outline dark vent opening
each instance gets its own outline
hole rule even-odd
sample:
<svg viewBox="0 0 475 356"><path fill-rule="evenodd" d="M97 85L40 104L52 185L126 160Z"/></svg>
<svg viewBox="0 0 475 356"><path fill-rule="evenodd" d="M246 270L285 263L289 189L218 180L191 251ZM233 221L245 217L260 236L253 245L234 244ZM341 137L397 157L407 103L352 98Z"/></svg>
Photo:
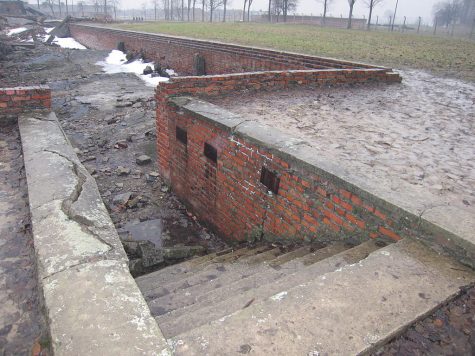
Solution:
<svg viewBox="0 0 475 356"><path fill-rule="evenodd" d="M186 145L187 145L187 132L186 130L181 128L177 126L176 129L176 139L182 143Z"/></svg>
<svg viewBox="0 0 475 356"><path fill-rule="evenodd" d="M265 185L268 189L270 191L275 194L278 194L280 179L277 175L277 173L271 171L265 167L262 167L261 174L260 182Z"/></svg>
<svg viewBox="0 0 475 356"><path fill-rule="evenodd" d="M205 157L206 157L212 161L212 162L217 163L217 149L211 145L207 143L205 143L204 146L204 153Z"/></svg>

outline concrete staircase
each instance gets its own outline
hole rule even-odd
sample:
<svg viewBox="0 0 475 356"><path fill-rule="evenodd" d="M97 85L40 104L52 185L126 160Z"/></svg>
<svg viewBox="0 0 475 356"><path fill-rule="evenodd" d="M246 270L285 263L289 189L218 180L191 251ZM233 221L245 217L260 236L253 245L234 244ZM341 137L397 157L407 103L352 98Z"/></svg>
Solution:
<svg viewBox="0 0 475 356"><path fill-rule="evenodd" d="M160 328L176 355L238 355L248 353L259 355L315 355L320 354L349 355L370 352L457 294L461 288L475 281L475 272L452 260L438 255L431 250L415 242L404 240L394 244L387 245L371 240L356 246L338 243L319 248L308 246L287 250L272 246L246 247L201 257L137 278L137 282Z"/></svg>

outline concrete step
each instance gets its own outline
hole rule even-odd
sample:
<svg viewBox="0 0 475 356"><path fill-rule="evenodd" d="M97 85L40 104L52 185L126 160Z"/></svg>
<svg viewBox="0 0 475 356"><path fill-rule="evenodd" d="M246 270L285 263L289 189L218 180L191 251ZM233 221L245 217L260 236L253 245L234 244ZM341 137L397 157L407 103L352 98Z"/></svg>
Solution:
<svg viewBox="0 0 475 356"><path fill-rule="evenodd" d="M371 352L378 346L395 336L419 318L423 317L459 293L460 287L475 282L475 272L450 259L446 258L415 242L405 239L374 252L362 261L342 267L289 289L284 289L267 299L181 334L170 340L175 355L241 355L244 351L259 355L306 355L310 354L351 355Z"/></svg>
<svg viewBox="0 0 475 356"><path fill-rule="evenodd" d="M380 248L374 241L369 241L360 245L329 256L324 252L341 251L333 246L320 250L320 260L311 265L305 265L301 260L291 264L296 267L289 267L284 264L279 270L268 268L262 272L210 292L197 298L194 304L173 311L155 318L165 336L169 338L206 323L224 317L255 303L259 302L283 290L289 289L297 285L304 283L328 272L333 271L348 264L355 263L367 257L368 254ZM175 300L171 297L170 302L176 304Z"/></svg>
<svg viewBox="0 0 475 356"><path fill-rule="evenodd" d="M181 278L190 273L202 270L214 260L220 260L228 258L232 256L239 256L249 251L248 246L243 248L233 248L203 256L197 257L181 263L169 266L159 270L136 278L135 280L140 289L144 292L157 286L165 284L177 278Z"/></svg>
<svg viewBox="0 0 475 356"><path fill-rule="evenodd" d="M234 255L235 261L228 258L224 258L220 259L216 258L210 261L204 268L197 271L192 271L182 278L175 276L175 279L167 283L157 285L155 281L151 281L147 284L148 290L142 290L146 300L150 301L172 293L176 293L180 290L184 290L196 285L212 283L219 283L220 277L226 274L227 278L233 278L238 279L258 272L263 266L260 262L273 258L280 253L280 248L275 248L271 250L266 246L261 246L244 252L239 256ZM154 307L154 303L149 303L150 307ZM158 307L157 311L163 310ZM151 285L155 288L150 289ZM217 260L221 262L214 262Z"/></svg>
<svg viewBox="0 0 475 356"><path fill-rule="evenodd" d="M244 278L235 279L235 275L227 274L216 280L209 281L208 283L196 285L178 293L168 294L154 300L148 302L154 316L159 316L175 310L179 313L178 310L193 304L212 299L214 303L221 300L226 296L231 296L273 281L284 276L295 272L304 268L309 259L294 259L280 266L270 267L268 265L274 263L274 261L288 254L284 254L264 264ZM341 252L349 248L345 243L335 243L328 246L312 252L311 253L312 260L316 262L332 256ZM215 293L218 297L212 297Z"/></svg>

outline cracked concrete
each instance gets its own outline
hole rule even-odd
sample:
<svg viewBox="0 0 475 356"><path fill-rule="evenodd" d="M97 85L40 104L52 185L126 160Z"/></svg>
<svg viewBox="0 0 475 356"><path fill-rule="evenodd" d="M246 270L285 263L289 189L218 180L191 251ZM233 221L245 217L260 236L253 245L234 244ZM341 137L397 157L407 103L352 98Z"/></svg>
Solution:
<svg viewBox="0 0 475 356"><path fill-rule="evenodd" d="M136 355L168 354L167 345L128 269L128 260L113 224L100 196L96 183L80 162L53 113L20 116L19 121L29 193L34 241L39 271L39 277L43 290L52 341L52 349L55 355L86 354L115 355L119 354Z"/></svg>

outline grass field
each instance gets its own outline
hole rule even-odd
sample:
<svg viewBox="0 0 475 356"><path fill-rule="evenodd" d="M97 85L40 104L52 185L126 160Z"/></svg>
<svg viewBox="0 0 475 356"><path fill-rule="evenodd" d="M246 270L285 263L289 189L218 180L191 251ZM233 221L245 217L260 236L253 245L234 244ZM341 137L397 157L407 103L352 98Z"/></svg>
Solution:
<svg viewBox="0 0 475 356"><path fill-rule="evenodd" d="M157 33L163 33L205 39L219 40L225 42L264 47L342 59L359 61L396 68L412 68L428 70L439 75L445 75L475 82L475 42L467 39L435 37L426 35L422 36L413 34L393 33L382 31L364 31L323 28L307 25L239 23L161 23L119 24L113 26L118 28Z"/></svg>

